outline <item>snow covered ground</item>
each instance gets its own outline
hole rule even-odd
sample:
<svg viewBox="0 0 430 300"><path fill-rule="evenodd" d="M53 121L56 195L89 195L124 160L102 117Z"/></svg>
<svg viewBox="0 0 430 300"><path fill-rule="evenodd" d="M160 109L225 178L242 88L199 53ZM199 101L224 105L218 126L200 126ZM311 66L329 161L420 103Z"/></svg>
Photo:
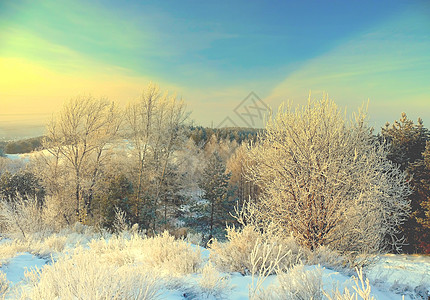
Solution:
<svg viewBox="0 0 430 300"><path fill-rule="evenodd" d="M383 255L374 265L363 270L364 275L371 281L371 295L380 300L403 299L425 299L418 296L424 296L430 289L430 257L415 255ZM221 272L220 276L230 282L224 293L213 295L196 293L195 287L202 278L202 273L185 274L179 284L161 288L158 297L162 299L232 299L236 300L249 299L249 287L259 279L237 273L227 274ZM13 287L25 286L25 271L51 264L52 260L70 251L77 245L82 245L86 247L91 243L90 239L83 239L73 235L67 241L66 246L62 252L56 253L49 259L49 256L26 252L18 252L6 259L0 257L0 271L6 274L7 279ZM322 279L323 289L329 293L336 288L342 291L346 287L353 292L354 281L351 276L335 270L314 265L303 267L307 271L316 271L322 268ZM193 251L199 251L204 265L209 262L210 250L192 245ZM262 283L265 289L277 284L277 275L271 275ZM0 253L2 253L2 247L6 247L11 244L11 240L0 238ZM16 298L16 294L6 297L11 299Z"/></svg>

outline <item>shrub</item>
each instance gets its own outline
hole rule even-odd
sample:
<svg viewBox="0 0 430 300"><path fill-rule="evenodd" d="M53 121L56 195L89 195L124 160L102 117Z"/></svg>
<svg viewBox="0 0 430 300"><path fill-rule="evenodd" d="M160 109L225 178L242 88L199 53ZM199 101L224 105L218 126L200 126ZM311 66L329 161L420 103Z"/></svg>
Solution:
<svg viewBox="0 0 430 300"><path fill-rule="evenodd" d="M277 279L279 283L278 293L280 294L282 299L300 300L301 299L322 299L322 272L321 268L317 268L312 270L305 270L303 265L296 265L285 273L283 272L279 273Z"/></svg>
<svg viewBox="0 0 430 300"><path fill-rule="evenodd" d="M112 237L107 241L103 239L91 241L88 245L92 251L93 251L103 259L112 263L121 265L127 262L139 263L144 265L147 268L159 270L161 275L172 276L178 276L197 272L201 262L200 250L194 250L191 245L182 240L177 240L166 232L160 235L150 238L142 238L141 236L135 235L128 239L116 236Z"/></svg>
<svg viewBox="0 0 430 300"><path fill-rule="evenodd" d="M0 199L0 219L1 227L8 233L14 235L18 235L26 239L30 233L46 231L47 227L44 223L42 216L42 210L36 198L31 198L26 200L18 194L16 199L13 201L7 201L4 199Z"/></svg>
<svg viewBox="0 0 430 300"><path fill-rule="evenodd" d="M225 298L228 295L232 288L229 277L227 276L222 276L210 262L203 267L201 274L201 278L199 282L200 292L199 298L205 297L210 299L214 298L215 299Z"/></svg>
<svg viewBox="0 0 430 300"><path fill-rule="evenodd" d="M346 121L344 116L334 102L324 99L317 102L309 102L305 107L294 110L281 106L277 115L267 123L266 129L255 146L248 153L249 166L247 174L248 178L263 189L263 195L255 204L254 224L272 222L280 235L288 236L291 232L300 244L312 250L324 245L341 252L356 255L360 253L377 253L387 247L401 247L402 240L398 239L399 227L407 218L410 202L406 199L410 191L405 179L405 174L387 158L387 146L378 142L373 136L371 129L366 125L364 113L360 113L351 121Z"/></svg>
<svg viewBox="0 0 430 300"><path fill-rule="evenodd" d="M257 231L255 227L251 226L246 226L241 229L237 229L234 227L227 227L227 242L221 243L215 240L210 244L211 251L210 258L221 271L228 272L239 272L243 274L250 274L254 271L259 272L265 268L270 268L275 261L277 262L277 268L285 270L305 258L304 253L295 242L294 238L290 237L286 238L273 235L269 232L263 233ZM260 257L265 259L257 260ZM270 273L274 273L274 268Z"/></svg>
<svg viewBox="0 0 430 300"><path fill-rule="evenodd" d="M51 265L45 265L41 270L37 269L25 274L30 286L29 290L24 289L22 298L39 299L155 299L158 293L157 278L152 271L151 273L138 265L128 265L120 267L104 262L94 251L87 251L79 248L71 255L63 257Z"/></svg>

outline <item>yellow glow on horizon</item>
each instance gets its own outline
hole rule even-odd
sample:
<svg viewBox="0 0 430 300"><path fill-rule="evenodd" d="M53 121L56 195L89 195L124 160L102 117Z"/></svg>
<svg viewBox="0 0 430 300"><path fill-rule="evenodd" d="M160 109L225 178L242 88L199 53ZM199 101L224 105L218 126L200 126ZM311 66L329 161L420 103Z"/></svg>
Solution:
<svg viewBox="0 0 430 300"><path fill-rule="evenodd" d="M78 95L88 93L98 97L107 97L111 100L123 103L138 97L144 87L145 87L149 80L143 77L133 77L129 75L120 73L113 67L105 66L101 72L87 71L79 73L65 74L50 69L40 64L21 58L0 57L0 114L25 114L29 113L34 114L51 113L57 111L65 101ZM111 68L113 72L103 72Z"/></svg>

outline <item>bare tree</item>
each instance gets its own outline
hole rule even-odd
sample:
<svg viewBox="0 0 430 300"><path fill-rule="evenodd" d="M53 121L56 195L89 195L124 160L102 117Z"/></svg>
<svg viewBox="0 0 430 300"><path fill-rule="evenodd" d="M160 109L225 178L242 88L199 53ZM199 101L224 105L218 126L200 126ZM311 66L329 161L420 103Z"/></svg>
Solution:
<svg viewBox="0 0 430 300"><path fill-rule="evenodd" d="M403 173L386 158L387 152L386 145L378 143L366 125L364 112L360 112L350 121L345 121L345 116L332 101L325 99L318 102L309 101L307 105L294 111L289 106L285 109L281 106L277 115L268 121L265 132L261 135L259 141L248 153L249 167L247 177L263 189L263 194L250 221L263 224L269 220L278 226L280 234L293 234L300 243L312 249L325 245L337 250L350 253L368 252L373 253L379 251L388 244L397 246L401 243L397 237L398 228L406 219L409 208L407 197L410 192ZM387 238L392 238L388 243Z"/></svg>
<svg viewBox="0 0 430 300"><path fill-rule="evenodd" d="M185 143L184 125L188 115L185 110L185 106L183 101L177 99L175 95L170 95L166 92L162 94L158 86L154 84L150 83L141 96L135 103L130 104L126 110L126 120L130 138L133 144L135 158L137 163L135 208L134 211L136 218L140 215L139 206L151 206L152 216L152 226L155 230L155 219L154 212L157 208L161 197L163 184L169 164L173 162L173 152L179 148L178 146ZM144 197L149 194L153 203L148 203L149 200Z"/></svg>
<svg viewBox="0 0 430 300"><path fill-rule="evenodd" d="M43 142L43 147L54 159L50 164L53 169L53 174L57 175L58 167L61 164L73 172L74 190L74 195L76 207L76 214L81 222L84 216L91 213L91 209L94 190L98 177L101 166L106 156L107 150L113 147L113 142L118 135L120 124L120 120L119 113L114 103L104 99L96 99L90 96L83 96L72 100L65 105L60 113L54 117L47 127L46 137Z"/></svg>

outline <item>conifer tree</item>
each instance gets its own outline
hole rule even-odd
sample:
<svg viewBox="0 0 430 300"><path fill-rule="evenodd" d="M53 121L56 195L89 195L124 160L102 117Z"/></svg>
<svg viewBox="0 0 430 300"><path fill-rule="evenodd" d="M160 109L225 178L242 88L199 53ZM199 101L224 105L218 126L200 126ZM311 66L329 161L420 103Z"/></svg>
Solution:
<svg viewBox="0 0 430 300"><path fill-rule="evenodd" d="M423 154L423 159L418 160L408 166L407 171L410 178L409 182L413 189L413 192L410 197L412 210L410 218L405 225L404 229L409 241L410 245L408 249L411 252L423 252L429 254L430 252L430 142L427 142L427 146Z"/></svg>
<svg viewBox="0 0 430 300"><path fill-rule="evenodd" d="M419 118L417 124L407 118L407 114L403 113L400 120L391 125L388 122L382 130L382 136L390 142L389 152L387 156L390 160L399 165L408 175L408 180L413 192L409 197L411 208L411 214L408 219L402 227L406 239L407 245L404 249L409 252L430 252L430 227L425 225L430 223L430 207L426 208L429 204L430 182L430 158L425 157L430 154L428 143L430 136L428 129L423 126L423 121Z"/></svg>
<svg viewBox="0 0 430 300"><path fill-rule="evenodd" d="M229 211L233 210L234 202L231 198L231 194L228 183L230 179L231 174L226 172L226 168L224 162L216 150L211 156L207 165L203 172L199 185L203 192L202 201L197 201L191 209L193 216L188 223L199 230L208 235L208 241L217 234L221 228L224 228L226 222L230 220Z"/></svg>
<svg viewBox="0 0 430 300"><path fill-rule="evenodd" d="M426 141L430 139L429 131L423 125L423 121L419 118L417 124L407 118L407 114L403 112L399 121L396 120L391 126L388 122L385 124L385 128L382 128L382 135L390 144L390 151L387 156L392 161L400 165L402 170L406 170L409 163L413 163L417 160L422 159L422 153L424 152L426 145Z"/></svg>

